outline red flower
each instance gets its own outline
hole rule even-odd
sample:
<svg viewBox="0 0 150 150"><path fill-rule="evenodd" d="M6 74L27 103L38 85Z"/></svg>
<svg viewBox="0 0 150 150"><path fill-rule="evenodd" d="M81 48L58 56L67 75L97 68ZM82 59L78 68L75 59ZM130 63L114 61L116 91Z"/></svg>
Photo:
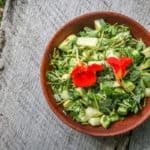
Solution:
<svg viewBox="0 0 150 150"><path fill-rule="evenodd" d="M96 80L97 80L96 73L98 71L100 71L104 69L105 68L101 65L96 64L88 65L82 62L80 62L80 63L76 65L76 66L71 73L71 77L75 86L80 87L89 87L95 84Z"/></svg>
<svg viewBox="0 0 150 150"><path fill-rule="evenodd" d="M114 57L110 57L108 58L107 59L107 63L110 64L114 71L115 77L118 82L120 82L120 80L124 77L125 77L128 72L127 68L133 61L133 59L131 58L126 57L118 58Z"/></svg>

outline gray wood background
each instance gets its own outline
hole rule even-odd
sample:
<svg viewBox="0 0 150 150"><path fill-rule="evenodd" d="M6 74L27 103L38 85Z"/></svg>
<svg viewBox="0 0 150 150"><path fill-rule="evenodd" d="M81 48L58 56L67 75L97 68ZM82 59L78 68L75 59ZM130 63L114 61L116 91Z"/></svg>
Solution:
<svg viewBox="0 0 150 150"><path fill-rule="evenodd" d="M4 71L0 71L0 150L127 150L125 149L134 150L150 150L150 119L133 131L124 135L106 138L102 137L94 137L77 132L71 129L58 120L51 110L49 108L43 96L40 85L39 78L39 69L40 63L44 50L46 44L60 26L74 17L87 12L107 10L120 12L133 18L150 30L150 0L7 0L6 3L2 25L2 29L5 31L5 36L6 40L2 55L5 65Z"/></svg>

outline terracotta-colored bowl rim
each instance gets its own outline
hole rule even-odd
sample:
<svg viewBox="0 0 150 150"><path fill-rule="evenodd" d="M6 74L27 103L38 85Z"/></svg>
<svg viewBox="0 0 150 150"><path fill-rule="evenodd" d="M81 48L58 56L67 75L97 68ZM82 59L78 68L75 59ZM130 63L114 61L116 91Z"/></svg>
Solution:
<svg viewBox="0 0 150 150"><path fill-rule="evenodd" d="M55 38L67 27L87 17L104 16L109 16L118 17L123 19L129 22L134 25L136 25L136 27L143 31L143 33L146 37L143 41L149 44L146 45L149 46L150 46L150 37L150 33L141 25L139 23L128 17L119 13L113 12L101 11L103 12L94 12L85 14L77 17L67 23L63 26L55 33L53 37L48 43L45 50L42 60L40 68L40 74L41 86L45 97L47 101L47 102L52 110L60 120L72 128L76 130L90 135L97 136L112 136L122 134L127 132L135 128L145 121L145 120L149 118L150 114L150 99L148 98L146 106L141 110L140 114L130 116L124 119L127 120L131 120L133 117L133 120L137 120L138 121L133 121L133 123L129 125L127 124L123 124L123 126L127 126L123 128L125 129L119 130L117 130L115 123L109 128L115 128L114 130L112 129L104 129L104 131L102 130L104 132L99 131L94 127L89 127L87 131L87 129L86 126L81 125L78 123L72 120L71 119L69 116L65 116L62 112L61 110L58 110L60 106L56 105L54 105L54 99L51 92L50 94L48 88L51 88L47 85L46 81L47 83L45 72L46 74L45 66L47 65L47 61L46 60L48 57L50 53L51 44L55 42ZM124 121L119 121L118 125L122 125L122 122Z"/></svg>

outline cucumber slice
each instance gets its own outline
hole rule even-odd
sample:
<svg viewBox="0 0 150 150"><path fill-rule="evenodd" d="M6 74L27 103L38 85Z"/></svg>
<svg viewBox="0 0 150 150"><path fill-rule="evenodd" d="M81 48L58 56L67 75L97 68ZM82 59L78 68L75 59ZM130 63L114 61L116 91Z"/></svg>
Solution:
<svg viewBox="0 0 150 150"><path fill-rule="evenodd" d="M77 45L79 46L92 47L96 47L96 46L98 42L98 38L86 37L78 37L77 40Z"/></svg>
<svg viewBox="0 0 150 150"><path fill-rule="evenodd" d="M100 120L101 122L100 118L96 117L98 118L90 118L88 122L89 122L90 125L95 126L99 126L101 124Z"/></svg>

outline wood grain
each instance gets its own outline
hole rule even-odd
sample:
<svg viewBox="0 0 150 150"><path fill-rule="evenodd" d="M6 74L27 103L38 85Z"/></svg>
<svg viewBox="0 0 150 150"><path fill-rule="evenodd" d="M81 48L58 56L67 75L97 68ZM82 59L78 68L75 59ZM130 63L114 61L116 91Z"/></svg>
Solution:
<svg viewBox="0 0 150 150"><path fill-rule="evenodd" d="M124 149L148 150L150 143L150 133L149 128L150 122L149 120L131 133L119 136L106 138L101 137L97 138L82 134L71 129L58 120L47 105L42 93L39 81L39 68L41 59L46 43L53 35L58 28L66 22L78 15L88 12L95 11L108 10L120 12L133 18L142 24L148 29L150 30L150 19L149 15L150 11L150 0L121 0L123 1L117 0L116 1L110 0L96 0L92 1L88 0L45 0L7 0L4 12L4 16L2 24L2 27L5 32L6 37L6 41L2 56L5 62L5 69L0 74L0 150L58 150L126 150Z"/></svg>

